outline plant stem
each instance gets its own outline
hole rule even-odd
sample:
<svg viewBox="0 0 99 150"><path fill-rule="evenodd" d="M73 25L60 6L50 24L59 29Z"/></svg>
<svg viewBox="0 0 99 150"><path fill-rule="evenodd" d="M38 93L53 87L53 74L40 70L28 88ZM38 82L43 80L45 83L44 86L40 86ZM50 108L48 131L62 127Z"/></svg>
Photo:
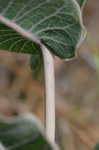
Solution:
<svg viewBox="0 0 99 150"><path fill-rule="evenodd" d="M48 137L50 141L54 143L55 141L55 79L54 64L54 60L52 55L50 51L43 45L42 46L42 50L44 62L44 66L45 82L45 96L46 104L45 108L46 106L45 110L46 108L45 117L46 131L47 137Z"/></svg>

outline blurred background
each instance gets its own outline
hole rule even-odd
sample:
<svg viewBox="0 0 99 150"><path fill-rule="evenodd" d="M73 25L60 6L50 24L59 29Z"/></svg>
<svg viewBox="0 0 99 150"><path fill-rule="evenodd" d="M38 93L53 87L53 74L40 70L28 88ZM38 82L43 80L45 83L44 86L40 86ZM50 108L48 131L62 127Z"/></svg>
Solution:
<svg viewBox="0 0 99 150"><path fill-rule="evenodd" d="M62 150L91 150L95 145L95 144L99 142L99 0L88 0L87 4L84 10L84 23L86 27L88 32L86 41L81 45L80 49L78 49L78 57L72 60L67 62L63 62L56 58L55 62L56 82L56 141L60 146ZM33 77L32 72L30 66L30 56L21 54L10 53L2 51L0 51L0 112L7 116L13 116L23 112L29 111L35 113L38 118L43 122L44 106L44 84L41 76L38 81Z"/></svg>

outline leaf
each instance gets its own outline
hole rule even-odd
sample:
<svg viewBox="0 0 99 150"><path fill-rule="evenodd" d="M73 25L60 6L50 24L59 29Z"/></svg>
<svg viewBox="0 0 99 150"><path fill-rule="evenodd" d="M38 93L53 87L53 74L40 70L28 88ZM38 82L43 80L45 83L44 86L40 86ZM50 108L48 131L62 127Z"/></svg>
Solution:
<svg viewBox="0 0 99 150"><path fill-rule="evenodd" d="M32 116L34 115L29 114L25 114L19 118L12 120L9 121L9 120L0 119L0 145L5 147L5 149L10 150L41 150L56 150L56 147L51 145L47 140L42 133L41 129L40 128L37 123L39 122Z"/></svg>
<svg viewBox="0 0 99 150"><path fill-rule="evenodd" d="M42 54L41 55L39 54L36 55L36 53L34 57L34 55L32 56L31 57L30 61L30 65L32 72L33 78L35 79L39 79L40 75L41 77L43 67L43 63Z"/></svg>
<svg viewBox="0 0 99 150"><path fill-rule="evenodd" d="M99 143L97 144L96 144L95 148L92 150L99 150Z"/></svg>
<svg viewBox="0 0 99 150"><path fill-rule="evenodd" d="M86 0L77 0L77 1L81 8L84 4L85 4Z"/></svg>
<svg viewBox="0 0 99 150"><path fill-rule="evenodd" d="M85 30L82 24L81 12L80 8L75 0L27 0L0 0L0 23L1 21L0 28L0 49L5 50L10 50L8 51L27 53L36 55L35 54L35 50L40 50L40 46L42 43L51 50L52 53L59 57L64 59L73 57L75 54L75 50L78 46L79 41L85 37ZM81 4L81 1L79 1L79 4Z"/></svg>

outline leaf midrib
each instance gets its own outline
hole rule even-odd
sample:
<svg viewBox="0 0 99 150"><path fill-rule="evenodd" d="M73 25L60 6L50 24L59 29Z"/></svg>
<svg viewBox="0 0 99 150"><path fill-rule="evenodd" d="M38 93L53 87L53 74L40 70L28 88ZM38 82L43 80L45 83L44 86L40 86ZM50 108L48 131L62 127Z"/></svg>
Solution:
<svg viewBox="0 0 99 150"><path fill-rule="evenodd" d="M30 40L40 45L41 45L40 39L39 41L38 38L37 39L35 34L34 36L32 32L32 34L30 33L26 30L26 31L19 26L17 24L10 20L1 15L0 16L0 22L4 24L12 29L18 33L22 36L28 39L29 40Z"/></svg>

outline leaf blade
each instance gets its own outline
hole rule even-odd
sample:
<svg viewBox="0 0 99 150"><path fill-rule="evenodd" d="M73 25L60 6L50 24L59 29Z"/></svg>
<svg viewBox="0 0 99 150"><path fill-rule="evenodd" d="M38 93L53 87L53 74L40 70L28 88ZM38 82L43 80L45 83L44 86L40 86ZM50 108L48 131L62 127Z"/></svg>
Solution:
<svg viewBox="0 0 99 150"><path fill-rule="evenodd" d="M2 21L2 16L6 21L8 20L7 25L15 30L18 26L18 31L20 27L20 31L22 36L24 35L28 40L32 40L33 44L36 43L40 44L42 43L48 47L55 55L65 59L66 58L70 58L74 56L75 54L75 50L82 34L83 27L81 21L80 8L78 8L77 3L75 0L36 0L38 1L29 0L27 3L26 0L19 1L21 0L5 0L3 2L0 0L0 21L4 23L6 23ZM21 29L22 29L23 32L21 32ZM16 27L13 26L16 25ZM9 5L8 2L8 1L9 1ZM27 52L28 54L28 49Z"/></svg>
<svg viewBox="0 0 99 150"><path fill-rule="evenodd" d="M98 142L93 150L99 150L99 144Z"/></svg>
<svg viewBox="0 0 99 150"><path fill-rule="evenodd" d="M15 119L8 121L10 120L4 120L0 118L0 141L5 148L13 150L31 150L35 149L40 150L42 146L42 149L51 150L55 150L56 148L50 145L50 144L42 134L42 132L40 128L37 123L38 123L36 119L30 114L26 114L23 116L18 117L20 118Z"/></svg>
<svg viewBox="0 0 99 150"><path fill-rule="evenodd" d="M87 0L77 0L77 1L81 8L83 5L84 5Z"/></svg>

